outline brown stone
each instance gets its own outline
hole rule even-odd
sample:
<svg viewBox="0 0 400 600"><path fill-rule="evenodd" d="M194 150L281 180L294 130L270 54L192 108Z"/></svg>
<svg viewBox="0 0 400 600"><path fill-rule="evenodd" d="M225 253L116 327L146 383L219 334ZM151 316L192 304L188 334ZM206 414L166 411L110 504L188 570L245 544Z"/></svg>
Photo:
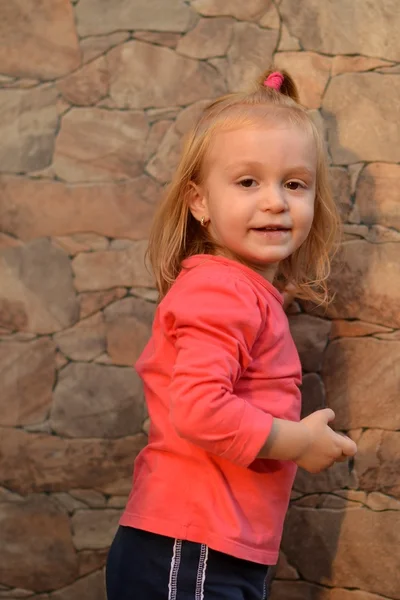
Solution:
<svg viewBox="0 0 400 600"><path fill-rule="evenodd" d="M82 319L98 311L107 306L116 300L123 298L127 293L125 288L115 288L115 289L103 292L87 292L79 295L80 301L80 318Z"/></svg>
<svg viewBox="0 0 400 600"><path fill-rule="evenodd" d="M99 313L81 321L73 327L65 330L55 335L54 339L57 346L65 356L72 360L79 361L89 361L98 356L106 350L106 333L103 315Z"/></svg>
<svg viewBox="0 0 400 600"><path fill-rule="evenodd" d="M61 92L63 96L69 103L80 106L87 106L94 105L108 94L109 77L105 58L102 56L85 65L80 69L64 78L57 83L57 87Z"/></svg>
<svg viewBox="0 0 400 600"><path fill-rule="evenodd" d="M0 379L2 383L2 391L0 395L0 424L10 426L23 425L40 422L45 418L52 400L52 388L55 377L55 348L53 342L45 337L37 340L26 342L0 342Z"/></svg>
<svg viewBox="0 0 400 600"><path fill-rule="evenodd" d="M150 43L169 47L170 48L175 48L178 42L181 38L181 34L177 33L165 32L143 31L135 31L134 36L136 39Z"/></svg>
<svg viewBox="0 0 400 600"><path fill-rule="evenodd" d="M90 507L95 508L100 508L106 505L106 500L104 495L94 490L78 489L75 490L71 490L70 495L74 498L86 504Z"/></svg>
<svg viewBox="0 0 400 600"><path fill-rule="evenodd" d="M35 0L19 0L11 3L2 3L0 10L0 60L2 73L23 77L36 77L42 79L51 79L64 75L78 66L80 58L79 45L75 30L73 12L71 4L62 0L41 0L39 7Z"/></svg>
<svg viewBox="0 0 400 600"><path fill-rule="evenodd" d="M395 101L400 92L400 76L394 75L384 75L377 73L372 72L346 74L333 78L329 84L324 97L323 106L323 114L327 123L330 148L334 164L346 164L363 161L375 161L396 162L400 161L400 150L396 129L392 124L400 120L400 105ZM373 123L374 127L360 127L360 123ZM385 97L385 104L381 102Z"/></svg>
<svg viewBox="0 0 400 600"><path fill-rule="evenodd" d="M138 41L132 41L110 51L107 57L111 77L110 90L110 96L119 108L130 108L165 107L177 105L187 105L204 98L212 98L224 92L225 87L224 83L212 67L204 62L196 61L179 55L169 48L153 45ZM152 65L150 71L147 65Z"/></svg>
<svg viewBox="0 0 400 600"><path fill-rule="evenodd" d="M320 370L322 362L322 354L327 343L331 325L329 321L322 320L305 314L290 316L290 329L298 350L302 364L304 370L311 372Z"/></svg>
<svg viewBox="0 0 400 600"><path fill-rule="evenodd" d="M123 369L111 366L75 363L65 367L59 375L57 385L54 392L54 401L50 418L52 429L60 436L91 438L90 437L112 438L121 437L140 432L144 418L143 397L140 379L133 369Z"/></svg>
<svg viewBox="0 0 400 600"><path fill-rule="evenodd" d="M327 403L336 413L335 426L339 429L352 429L360 427L365 427L389 429L400 429L400 415L397 410L398 400L398 384L400 380L400 343L395 341L389 342L382 341L371 338L357 339L345 338L331 342L324 357L323 377L326 389Z"/></svg>
<svg viewBox="0 0 400 600"><path fill-rule="evenodd" d="M270 600L387 600L382 596L359 590L350 590L339 588L328 588L302 581L297 582L281 581L274 581L272 585L272 591Z"/></svg>
<svg viewBox="0 0 400 600"><path fill-rule="evenodd" d="M369 508L376 511L391 510L400 510L400 501L383 494L379 492L372 492L368 494L366 502Z"/></svg>
<svg viewBox="0 0 400 600"><path fill-rule="evenodd" d="M320 377L315 373L310 373L303 376L303 380L301 388L302 394L302 407L301 418L325 407L325 392L323 383Z"/></svg>
<svg viewBox="0 0 400 600"><path fill-rule="evenodd" d="M343 221L347 220L352 207L351 200L351 186L350 175L346 169L339 167L331 167L329 171L330 178L330 182L332 189L333 196L338 207Z"/></svg>
<svg viewBox="0 0 400 600"><path fill-rule="evenodd" d="M106 327L107 335L107 351L110 356L113 363L117 365L123 365L132 366L140 356L150 336L152 323L154 315L154 305L142 300L134 298L127 298L113 304L105 310Z"/></svg>
<svg viewBox="0 0 400 600"><path fill-rule="evenodd" d="M159 199L160 189L148 176L144 175L133 180L125 182L70 186L56 181L31 180L20 177L4 177L0 179L0 224L3 229L24 240L30 240L38 237L71 235L91 232L108 237L124 237L132 239L142 239L147 237L154 212L153 204ZM86 245L89 238L85 238ZM93 243L90 249L94 249Z"/></svg>
<svg viewBox="0 0 400 600"><path fill-rule="evenodd" d="M14 237L0 232L0 249L12 247L17 247L23 245L21 241Z"/></svg>
<svg viewBox="0 0 400 600"><path fill-rule="evenodd" d="M352 224L345 223L343 226L343 242L352 239L368 239L369 233L369 228L364 225Z"/></svg>
<svg viewBox="0 0 400 600"><path fill-rule="evenodd" d="M378 333L374 335L375 339L394 341L400 341L400 329L387 333Z"/></svg>
<svg viewBox="0 0 400 600"><path fill-rule="evenodd" d="M298 39L291 35L286 25L282 22L281 30L281 34L278 48L278 52L284 52L301 50L301 47L299 43Z"/></svg>
<svg viewBox="0 0 400 600"><path fill-rule="evenodd" d="M347 72L354 72L369 71L383 66L384 67L391 63L389 63L380 59L363 56L344 56L338 55L333 58L332 63L332 77Z"/></svg>
<svg viewBox="0 0 400 600"><path fill-rule="evenodd" d="M84 64L95 59L114 47L126 41L129 37L129 32L116 32L106 35L86 38L81 40L80 45L82 53L82 58Z"/></svg>
<svg viewBox="0 0 400 600"><path fill-rule="evenodd" d="M344 318L357 319L390 327L400 327L400 313L398 309L398 284L397 280L399 249L398 243L372 244L362 240L355 240L344 243L339 257L335 264L330 283L331 289L337 292L333 303L327 313L335 318Z"/></svg>
<svg viewBox="0 0 400 600"><path fill-rule="evenodd" d="M334 339L344 337L358 337L369 336L375 333L390 331L384 327L375 324L363 322L358 320L354 321L340 320L332 320L332 327L330 335L330 339Z"/></svg>
<svg viewBox="0 0 400 600"><path fill-rule="evenodd" d="M181 111L181 107L170 107L168 108L162 108L148 109L146 112L149 122L152 123L162 120L166 120L175 119Z"/></svg>
<svg viewBox="0 0 400 600"><path fill-rule="evenodd" d="M211 16L231 16L238 20L251 21L258 21L265 13L267 8L272 4L271 0L249 0L245 3L240 0L230 0L230 2L226 2L225 0L195 0L191 2L192 7L202 15L210 17Z"/></svg>
<svg viewBox="0 0 400 600"><path fill-rule="evenodd" d="M80 252L84 252L108 249L109 243L108 238L92 233L78 233L67 236L55 236L52 240L53 244L61 248L71 256L73 256Z"/></svg>
<svg viewBox="0 0 400 600"><path fill-rule="evenodd" d="M145 159L146 161L152 158L154 154L158 151L161 143L167 132L171 127L173 123L171 120L160 120L151 125L149 136L146 141L145 152Z"/></svg>
<svg viewBox="0 0 400 600"><path fill-rule="evenodd" d="M400 176L400 165L380 163L374 163L366 166L361 173L358 182L356 193L356 203L359 213L362 222L368 225L379 224L388 227L400 229L400 204L398 194L398 183Z"/></svg>
<svg viewBox="0 0 400 600"><path fill-rule="evenodd" d="M81 509L86 507L84 503L80 502L74 498L70 494L63 492L59 492L51 495L52 500L56 502L59 506L70 514L73 514L75 510Z"/></svg>
<svg viewBox="0 0 400 600"><path fill-rule="evenodd" d="M98 549L108 548L111 544L113 538L115 534L121 514L120 510L113 509L93 510L78 510L73 516L72 519L73 539L75 547L79 550Z"/></svg>
<svg viewBox="0 0 400 600"><path fill-rule="evenodd" d="M2 141L0 153L1 171L5 172L16 173L41 169L46 167L51 163L58 120L58 115L56 105L56 90L52 87L45 86L27 90L0 90L0 134Z"/></svg>
<svg viewBox="0 0 400 600"><path fill-rule="evenodd" d="M280 25L280 17L278 9L274 3L270 2L266 12L264 14L259 21L259 25L262 27L274 29L279 29Z"/></svg>
<svg viewBox="0 0 400 600"><path fill-rule="evenodd" d="M177 52L186 56L194 58L203 59L219 56L223 56L227 51L232 37L234 20L230 18L219 17L215 18L201 19L194 28L181 38L177 46Z"/></svg>
<svg viewBox="0 0 400 600"><path fill-rule="evenodd" d="M104 579L104 574L102 571L98 571L87 576L79 579L71 585L50 595L50 600L106 600L106 595Z"/></svg>
<svg viewBox="0 0 400 600"><path fill-rule="evenodd" d="M307 494L319 492L331 492L343 488L356 488L357 482L354 470L350 474L347 461L342 463L336 463L328 469L318 474L310 474L299 468L294 484L295 490Z"/></svg>
<svg viewBox="0 0 400 600"><path fill-rule="evenodd" d="M63 118L60 132L57 138L53 165L56 175L66 181L72 182L89 181L105 181L127 179L137 177L142 173L144 162L144 146L148 133L148 124L144 112L134 111L112 111L96 108L71 109Z"/></svg>
<svg viewBox="0 0 400 600"><path fill-rule="evenodd" d="M287 558L283 552L281 551L279 556L279 560L277 566L276 577L279 579L291 580L295 580L299 579L299 575L296 570L288 563Z"/></svg>
<svg viewBox="0 0 400 600"><path fill-rule="evenodd" d="M145 254L147 247L147 241L140 241L136 242L132 242L130 246L124 250L89 253L83 253L74 258L73 263L73 268L75 276L74 284L78 291L85 291L106 290L114 287L127 286L133 286L154 287L153 277L147 269L145 262Z"/></svg>
<svg viewBox="0 0 400 600"><path fill-rule="evenodd" d="M78 33L82 36L105 34L117 30L145 30L175 32L183 32L188 30L193 23L195 15L183 0L134 0L116 0L112 2L105 0L80 0L76 8Z"/></svg>
<svg viewBox="0 0 400 600"><path fill-rule="evenodd" d="M98 570L105 566L108 554L109 548L101 550L93 551L90 550L86 551L85 550L78 553L78 558L79 564L78 569L79 573L79 577L83 577L83 576Z"/></svg>
<svg viewBox="0 0 400 600"><path fill-rule="evenodd" d="M1 428L0 433L0 453L2 462L1 475L1 483L9 489L25 494L30 491L66 491L76 488L93 489L108 494L122 495L128 493L131 487L131 481L133 461L146 442L146 437L143 433L120 439L77 439L59 438L53 435L27 433L20 429Z"/></svg>
<svg viewBox="0 0 400 600"><path fill-rule="evenodd" d="M4 249L0 254L0 324L10 328L43 334L51 333L72 325L78 318L78 304L73 288L71 268L67 255L62 251L52 246L48 240L40 239L20 247Z"/></svg>
<svg viewBox="0 0 400 600"><path fill-rule="evenodd" d="M308 108L313 109L321 107L322 98L326 85L330 76L331 59L312 52L280 52L275 55L274 60L275 65L281 69L286 69L293 77L299 90L300 102Z"/></svg>
<svg viewBox="0 0 400 600"><path fill-rule="evenodd" d="M228 64L227 77L228 87L230 91L239 91L254 83L254 81L269 65L272 61L272 57L278 41L278 31L263 29L252 23L238 22L234 24L233 32L233 36L231 44L227 54ZM240 0L240 4L246 11L249 2L244 3ZM227 7L231 4L223 2Z"/></svg>
<svg viewBox="0 0 400 600"><path fill-rule="evenodd" d="M397 549L400 542L400 512L375 512L361 506L345 510L317 509L292 506L287 516L283 541L283 547L289 561L302 575L306 580L326 584L336 587L359 588L372 593L379 592L389 597L396 597L400 588L400 571L396 568L397 560ZM377 551L376 540L379 540L379 551L385 558L384 564L370 559ZM387 572L391 572L390 578L383 575Z"/></svg>
<svg viewBox="0 0 400 600"><path fill-rule="evenodd" d="M382 244L390 242L400 243L400 231L395 230L389 227L384 227L380 225L372 225L369 229L367 235L365 236L367 240L372 243L378 243Z"/></svg>
<svg viewBox="0 0 400 600"><path fill-rule="evenodd" d="M376 429L371 429L364 432L358 442L358 452L356 456L355 467L359 482L359 487L367 491L379 491L383 493L400 499L400 485L398 474L400 467L400 433L397 431L383 431Z"/></svg>
<svg viewBox="0 0 400 600"><path fill-rule="evenodd" d="M283 0L280 4L280 10L283 21L288 25L289 31L299 39L303 48L333 55L338 54L359 54L391 60L400 60L400 48L397 35L397 20L392 16L396 14L397 0L387 0L384 4L378 3L371 5L363 0L355 0L349 4L346 0L337 0L331 3L321 3L317 0L308 0L308 2L299 4L297 0Z"/></svg>
<svg viewBox="0 0 400 600"><path fill-rule="evenodd" d="M0 527L2 532L0 547L0 579L3 584L21 587L38 592L59 588L73 581L77 574L77 559L72 543L70 525L68 517L59 507L46 497L31 495L18 502L0 503Z"/></svg>

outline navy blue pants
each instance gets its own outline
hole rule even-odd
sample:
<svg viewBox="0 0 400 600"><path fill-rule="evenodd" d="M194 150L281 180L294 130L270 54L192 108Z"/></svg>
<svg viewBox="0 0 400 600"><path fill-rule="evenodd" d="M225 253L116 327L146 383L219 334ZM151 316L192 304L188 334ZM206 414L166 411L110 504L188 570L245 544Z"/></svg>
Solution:
<svg viewBox="0 0 400 600"><path fill-rule="evenodd" d="M130 527L119 527L109 552L106 570L107 600L267 600L268 567L263 565L239 559L213 550L202 544L162 536Z"/></svg>

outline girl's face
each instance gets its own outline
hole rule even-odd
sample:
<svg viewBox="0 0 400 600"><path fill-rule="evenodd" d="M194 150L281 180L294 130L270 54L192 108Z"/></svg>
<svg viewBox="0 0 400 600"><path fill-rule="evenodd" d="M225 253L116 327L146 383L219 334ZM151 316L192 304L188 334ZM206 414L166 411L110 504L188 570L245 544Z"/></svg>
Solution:
<svg viewBox="0 0 400 600"><path fill-rule="evenodd" d="M192 214L199 220L204 215L210 236L224 249L227 256L238 256L253 268L263 273L266 278L272 281L279 263L298 249L308 236L313 221L315 196L317 155L314 141L311 134L294 125L281 124L268 127L264 125L217 132L205 159L203 184L193 186L190 206Z"/></svg>

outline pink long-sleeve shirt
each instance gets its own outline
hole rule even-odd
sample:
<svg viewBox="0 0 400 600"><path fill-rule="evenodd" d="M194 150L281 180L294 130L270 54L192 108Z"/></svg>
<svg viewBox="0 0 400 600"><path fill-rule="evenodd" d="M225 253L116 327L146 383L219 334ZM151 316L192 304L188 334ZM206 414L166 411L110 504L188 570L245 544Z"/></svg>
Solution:
<svg viewBox="0 0 400 600"><path fill-rule="evenodd" d="M284 519L296 470L294 462L256 458L270 433L273 417L295 421L299 420L301 404L301 366L283 308L283 298L273 285L248 267L229 259L207 255L198 255L185 260L180 275L157 309L151 338L135 367L143 380L150 419L149 443L136 458L132 490L120 523L166 536L194 541L239 558L270 565L277 561Z"/></svg>

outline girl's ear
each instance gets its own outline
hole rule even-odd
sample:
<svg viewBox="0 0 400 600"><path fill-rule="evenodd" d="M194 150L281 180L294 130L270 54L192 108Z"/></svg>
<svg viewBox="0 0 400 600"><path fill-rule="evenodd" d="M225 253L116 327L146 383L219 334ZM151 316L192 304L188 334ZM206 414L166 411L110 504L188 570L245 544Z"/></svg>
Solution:
<svg viewBox="0 0 400 600"><path fill-rule="evenodd" d="M190 211L194 218L200 222L203 216L205 221L209 220L206 196L204 191L202 187L197 184L190 182L189 187L187 198L188 198L188 204Z"/></svg>

